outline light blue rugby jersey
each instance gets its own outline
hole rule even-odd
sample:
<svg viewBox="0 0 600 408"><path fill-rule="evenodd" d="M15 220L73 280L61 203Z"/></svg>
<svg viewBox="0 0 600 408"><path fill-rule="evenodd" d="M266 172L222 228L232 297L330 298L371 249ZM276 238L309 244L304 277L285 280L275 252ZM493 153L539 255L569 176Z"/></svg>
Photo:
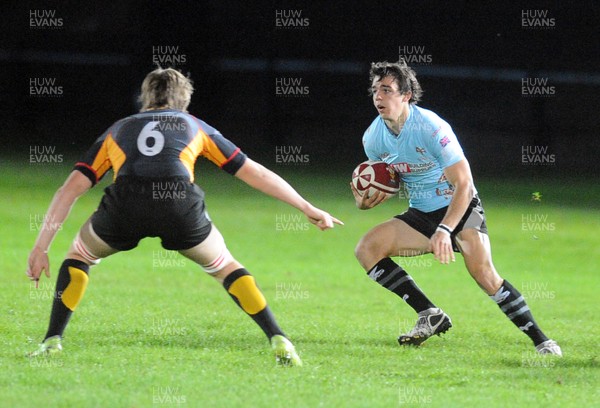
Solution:
<svg viewBox="0 0 600 408"><path fill-rule="evenodd" d="M363 138L364 151L370 160L384 161L389 164L400 173L402 180L405 184L409 200L409 206L424 212L430 212L449 205L453 192L453 188L447 180L443 173L443 169L456 163L465 158L464 154L455 134L449 124L432 111L421 108L410 104L408 117L399 135L394 135L379 115L365 132Z"/></svg>

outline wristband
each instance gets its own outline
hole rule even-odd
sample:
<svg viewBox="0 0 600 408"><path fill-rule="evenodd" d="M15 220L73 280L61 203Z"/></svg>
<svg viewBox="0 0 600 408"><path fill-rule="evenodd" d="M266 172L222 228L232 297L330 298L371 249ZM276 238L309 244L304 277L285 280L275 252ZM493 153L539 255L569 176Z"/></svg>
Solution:
<svg viewBox="0 0 600 408"><path fill-rule="evenodd" d="M436 229L436 231L441 231L448 234L449 235L451 235L452 231L449 227L445 225L440 223Z"/></svg>

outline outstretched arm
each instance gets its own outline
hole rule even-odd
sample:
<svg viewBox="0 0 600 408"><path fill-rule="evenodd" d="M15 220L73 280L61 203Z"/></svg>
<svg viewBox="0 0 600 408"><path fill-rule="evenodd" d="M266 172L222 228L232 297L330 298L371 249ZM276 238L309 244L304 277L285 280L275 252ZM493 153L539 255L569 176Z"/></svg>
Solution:
<svg viewBox="0 0 600 408"><path fill-rule="evenodd" d="M47 253L53 239L67 217L73 205L77 199L91 188L92 184L90 180L79 171L75 170L69 176L63 185L56 192L45 216L42 226L28 260L27 276L36 282L36 288L42 271L50 278L49 261Z"/></svg>
<svg viewBox="0 0 600 408"><path fill-rule="evenodd" d="M334 227L334 224L343 225L343 222L333 217L328 213L317 208L307 201L291 186L282 178L258 163L248 158L235 175L237 177L252 187L264 193L282 201L294 207L303 212L310 222L316 225L319 229L324 230Z"/></svg>

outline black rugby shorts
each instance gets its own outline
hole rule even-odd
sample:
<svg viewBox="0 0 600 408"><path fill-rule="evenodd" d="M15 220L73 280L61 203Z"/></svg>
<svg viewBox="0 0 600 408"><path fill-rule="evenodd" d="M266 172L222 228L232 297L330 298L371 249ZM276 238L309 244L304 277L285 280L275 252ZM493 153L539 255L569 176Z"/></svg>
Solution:
<svg viewBox="0 0 600 408"><path fill-rule="evenodd" d="M412 228L429 238L434 234L437 227L445 216L448 207L444 207L440 209L430 212L424 212L411 207L405 212L394 217L405 222ZM488 234L484 210L481 201L478 196L474 196L468 208L451 235L452 244L454 252L460 252L456 243L456 234L466 228L473 228L480 232Z"/></svg>
<svg viewBox="0 0 600 408"><path fill-rule="evenodd" d="M107 187L98 208L92 216L91 220L94 231L110 246L121 251L125 251L135 248L140 240L146 237L160 237L164 248L170 250L188 249L202 242L210 233L212 225L205 211L204 192L195 184L184 178L145 179L132 177L120 176L116 182Z"/></svg>

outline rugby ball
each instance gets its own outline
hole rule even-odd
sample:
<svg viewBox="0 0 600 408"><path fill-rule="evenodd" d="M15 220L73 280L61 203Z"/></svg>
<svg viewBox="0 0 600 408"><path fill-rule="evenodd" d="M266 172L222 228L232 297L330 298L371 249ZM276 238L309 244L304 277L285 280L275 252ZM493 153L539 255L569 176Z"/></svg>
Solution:
<svg viewBox="0 0 600 408"><path fill-rule="evenodd" d="M366 192L368 197L372 196L377 190L387 194L396 194L400 189L400 175L391 167L387 163L379 161L373 161L369 160L361 163L354 169L352 176L352 184L362 197Z"/></svg>

